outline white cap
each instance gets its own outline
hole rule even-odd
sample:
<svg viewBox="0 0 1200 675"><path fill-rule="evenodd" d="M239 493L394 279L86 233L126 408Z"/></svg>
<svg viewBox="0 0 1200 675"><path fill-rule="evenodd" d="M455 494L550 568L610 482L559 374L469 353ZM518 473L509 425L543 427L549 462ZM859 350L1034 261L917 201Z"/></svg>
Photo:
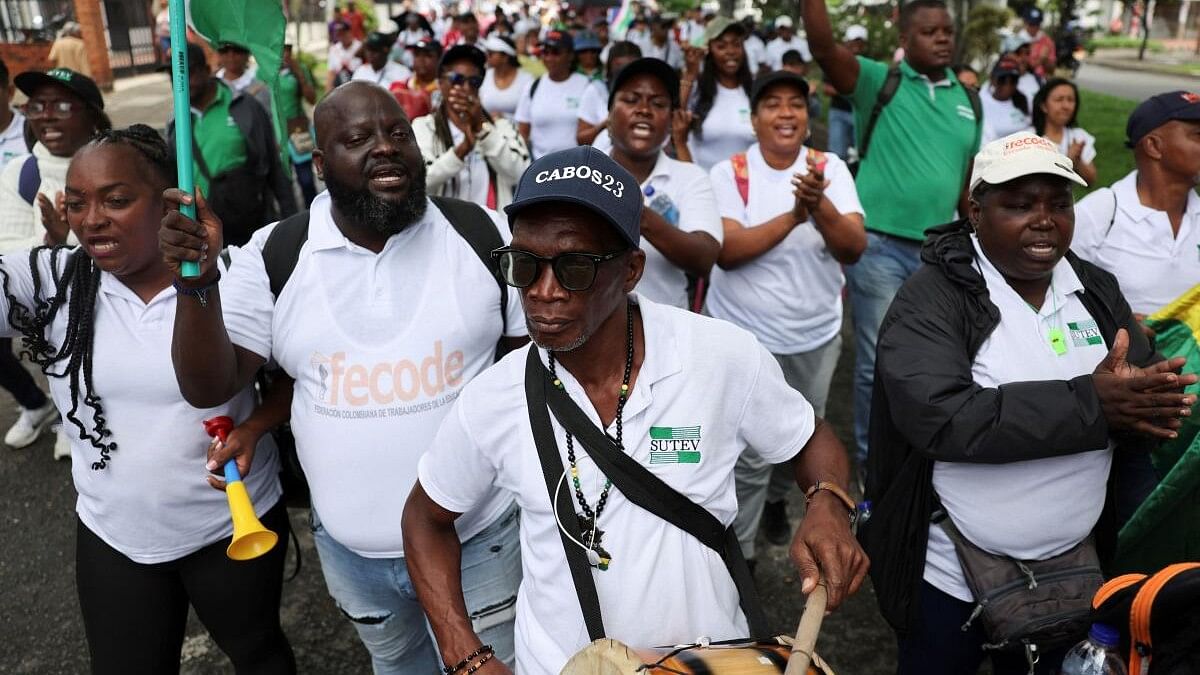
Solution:
<svg viewBox="0 0 1200 675"><path fill-rule="evenodd" d="M789 16L785 15L781 15L775 19L773 24L775 28L789 27L793 27L793 21Z"/></svg>
<svg viewBox="0 0 1200 675"><path fill-rule="evenodd" d="M1002 184L1028 175L1045 174L1063 177L1084 187L1088 184L1072 169L1072 161L1060 152L1055 144L1030 132L1019 132L987 144L976 154L970 185L972 191L981 183L992 185Z"/></svg>
<svg viewBox="0 0 1200 675"><path fill-rule="evenodd" d="M852 25L846 29L844 39L847 41L859 40L866 41L868 38L868 31L866 27L859 25Z"/></svg>
<svg viewBox="0 0 1200 675"><path fill-rule="evenodd" d="M491 35L483 41L482 46L486 52L497 52L512 56L516 56L516 52L514 48L495 35Z"/></svg>

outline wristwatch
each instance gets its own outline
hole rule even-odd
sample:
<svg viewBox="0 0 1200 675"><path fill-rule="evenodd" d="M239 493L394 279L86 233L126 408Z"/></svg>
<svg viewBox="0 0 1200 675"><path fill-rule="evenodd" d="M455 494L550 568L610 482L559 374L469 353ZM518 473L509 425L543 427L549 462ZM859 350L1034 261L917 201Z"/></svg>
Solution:
<svg viewBox="0 0 1200 675"><path fill-rule="evenodd" d="M856 504L844 490L834 483L826 481L818 481L805 492L806 505L810 503L813 498L818 492L823 490L831 493L837 497L848 510L851 524L854 524L857 519L859 511Z"/></svg>

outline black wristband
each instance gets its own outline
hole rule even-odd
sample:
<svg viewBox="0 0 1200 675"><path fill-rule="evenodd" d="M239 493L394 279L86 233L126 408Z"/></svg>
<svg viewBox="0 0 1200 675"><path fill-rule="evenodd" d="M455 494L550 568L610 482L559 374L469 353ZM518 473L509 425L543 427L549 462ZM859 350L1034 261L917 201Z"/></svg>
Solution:
<svg viewBox="0 0 1200 675"><path fill-rule="evenodd" d="M490 655L495 653L492 646L484 644L453 666L447 666L442 669L443 675L451 675L460 671L464 668L471 664L474 659L486 653Z"/></svg>
<svg viewBox="0 0 1200 675"><path fill-rule="evenodd" d="M202 308L206 308L208 305L207 298L209 290L216 286L222 277L219 268L214 279L202 286L196 287L186 287L181 284L177 277L173 282L173 286L178 294L193 296L197 298Z"/></svg>

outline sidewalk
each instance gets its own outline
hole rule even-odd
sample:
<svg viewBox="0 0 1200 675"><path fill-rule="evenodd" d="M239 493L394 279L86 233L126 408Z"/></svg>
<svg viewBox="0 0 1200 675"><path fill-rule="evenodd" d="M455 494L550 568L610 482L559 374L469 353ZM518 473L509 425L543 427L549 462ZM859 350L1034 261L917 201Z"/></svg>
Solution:
<svg viewBox="0 0 1200 675"><path fill-rule="evenodd" d="M1129 71L1200 77L1200 58L1190 51L1171 51L1154 53L1147 50L1142 61L1137 59L1137 49L1106 49L1100 50L1085 58L1085 63L1093 63L1111 68Z"/></svg>

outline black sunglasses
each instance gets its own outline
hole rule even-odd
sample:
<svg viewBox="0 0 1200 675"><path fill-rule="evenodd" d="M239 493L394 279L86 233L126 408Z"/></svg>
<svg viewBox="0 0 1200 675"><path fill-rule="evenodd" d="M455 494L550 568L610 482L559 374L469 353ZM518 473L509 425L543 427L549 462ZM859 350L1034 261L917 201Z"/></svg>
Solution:
<svg viewBox="0 0 1200 675"><path fill-rule="evenodd" d="M451 72L444 75L448 83L452 86L460 86L465 83L470 85L474 89L479 90L485 78L481 76L467 76L457 72Z"/></svg>
<svg viewBox="0 0 1200 675"><path fill-rule="evenodd" d="M615 259L627 251L619 251L603 255L587 253L570 252L560 254L551 258L544 257L525 251L504 247L493 251L491 256L498 261L501 274L505 283L516 288L526 288L533 284L539 276L542 264L550 264L560 285L568 291L586 291L591 287L596 278L598 266L602 263Z"/></svg>

